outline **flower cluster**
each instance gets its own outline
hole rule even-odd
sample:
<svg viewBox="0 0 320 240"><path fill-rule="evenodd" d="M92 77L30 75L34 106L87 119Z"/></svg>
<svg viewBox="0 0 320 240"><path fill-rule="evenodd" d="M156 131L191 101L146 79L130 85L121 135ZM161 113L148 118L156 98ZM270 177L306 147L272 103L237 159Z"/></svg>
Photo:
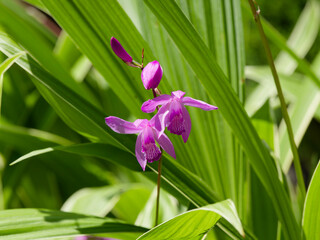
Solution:
<svg viewBox="0 0 320 240"><path fill-rule="evenodd" d="M160 159L162 154L161 150L156 143L157 142L164 151L174 158L176 157L173 145L170 140L164 132L166 127L173 134L181 135L184 142L187 142L191 129L191 121L190 116L185 106L192 106L202 109L206 111L218 109L218 108L205 102L188 97L184 97L185 92L179 90L171 93L171 95L161 94L157 88L161 80L163 74L163 70L158 61L149 62L144 68L142 64L135 62L122 46L117 39L111 37L111 48L118 57L128 65L133 67L137 67L142 70L141 79L144 86L147 90L151 89L156 97L143 103L141 109L143 112L150 113L158 109L158 111L151 120L143 119L138 119L132 123L116 117L112 116L105 118L106 124L115 132L123 134L138 134L135 149L135 154L140 165L144 171L147 163L151 163Z"/></svg>

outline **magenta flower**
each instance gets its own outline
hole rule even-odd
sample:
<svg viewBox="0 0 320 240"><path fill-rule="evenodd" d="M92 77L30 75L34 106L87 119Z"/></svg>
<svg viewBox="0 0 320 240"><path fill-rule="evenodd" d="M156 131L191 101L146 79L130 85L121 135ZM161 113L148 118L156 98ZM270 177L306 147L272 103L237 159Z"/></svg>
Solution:
<svg viewBox="0 0 320 240"><path fill-rule="evenodd" d="M160 135L164 133L165 127L173 134L182 135L183 141L187 142L191 129L191 122L190 115L184 105L200 108L207 111L212 110L216 110L218 108L205 102L188 97L184 97L185 93L179 90L178 91L172 92L171 95L162 95L150 100L144 102L141 108L143 112L150 113L154 111L158 105L163 105L155 117L155 126L158 131L160 131Z"/></svg>
<svg viewBox="0 0 320 240"><path fill-rule="evenodd" d="M115 54L127 64L132 62L133 60L131 56L129 55L116 38L112 37L110 41L112 50L113 50Z"/></svg>
<svg viewBox="0 0 320 240"><path fill-rule="evenodd" d="M129 122L119 118L111 116L106 118L105 119L106 124L114 131L118 133L125 134L139 134L137 138L135 149L136 156L139 163L144 172L147 162L151 163L160 159L161 155L161 151L154 141L156 140L163 149L170 155L174 158L176 158L174 148L170 140L165 134L161 134L155 127L155 116L150 121L146 119L138 119L134 122Z"/></svg>
<svg viewBox="0 0 320 240"><path fill-rule="evenodd" d="M147 64L142 71L141 76L142 81L144 86L146 90L157 88L161 80L163 73L162 67L160 65L158 61L154 61Z"/></svg>

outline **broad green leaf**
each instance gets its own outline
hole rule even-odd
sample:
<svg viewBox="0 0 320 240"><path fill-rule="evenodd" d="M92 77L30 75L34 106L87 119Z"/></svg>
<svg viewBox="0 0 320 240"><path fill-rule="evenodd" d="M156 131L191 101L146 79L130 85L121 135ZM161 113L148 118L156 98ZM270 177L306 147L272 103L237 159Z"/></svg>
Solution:
<svg viewBox="0 0 320 240"><path fill-rule="evenodd" d="M146 229L132 225L126 224L111 218L102 218L58 211L54 211L45 209L15 209L11 210L5 210L0 212L0 239L19 239L23 240L28 239L40 239L53 237L74 236L84 234L91 234L125 232L145 232Z"/></svg>
<svg viewBox="0 0 320 240"><path fill-rule="evenodd" d="M140 212L144 207L149 198L152 191L149 187L143 185L141 186L136 186L121 194L120 199L112 210L113 215L114 215L119 219L123 220L128 223L134 224ZM139 196L139 198L136 197Z"/></svg>
<svg viewBox="0 0 320 240"><path fill-rule="evenodd" d="M180 50L205 88L211 99L214 99L220 111L238 139L245 151L253 168L266 189L273 203L287 239L299 239L298 227L294 217L288 196L279 180L276 168L272 160L253 127L248 116L244 110L222 71L220 67L215 62L214 58L193 27L175 3L171 1L144 1L154 13L173 39Z"/></svg>
<svg viewBox="0 0 320 240"><path fill-rule="evenodd" d="M217 221L222 217L228 221L237 229L240 234L244 235L244 234L240 220L236 212L235 206L231 200L227 200L225 201L203 207L189 211L178 216L155 227L149 231L138 238L140 240L146 239L159 240L168 239L172 240L179 239L189 239L201 236L205 233L209 231L212 227L216 225Z"/></svg>
<svg viewBox="0 0 320 240"><path fill-rule="evenodd" d="M140 226L146 227L147 228L151 228L155 226L155 222L156 202L156 189L155 187L144 207L140 212L135 222L135 225ZM166 192L165 191L161 191L160 196L160 200L158 222L160 223L168 220L172 218L177 215L178 215L178 210L176 201Z"/></svg>
<svg viewBox="0 0 320 240"><path fill-rule="evenodd" d="M116 185L114 186L110 186L95 188L87 188L81 189L68 198L66 202L62 206L61 210L67 212L71 212L90 215L101 217L105 217L109 213L119 200L121 194L126 191L132 187L129 185Z"/></svg>
<svg viewBox="0 0 320 240"><path fill-rule="evenodd" d="M307 195L305 201L302 221L302 225L305 236L307 240L319 240L320 238L320 207L319 203L320 187L320 163L318 163L318 165L314 172L308 188Z"/></svg>
<svg viewBox="0 0 320 240"><path fill-rule="evenodd" d="M3 82L3 78L4 74L15 62L21 55L22 57L23 52L19 53L18 53L4 61L0 66L0 117L1 115L1 108L2 100Z"/></svg>

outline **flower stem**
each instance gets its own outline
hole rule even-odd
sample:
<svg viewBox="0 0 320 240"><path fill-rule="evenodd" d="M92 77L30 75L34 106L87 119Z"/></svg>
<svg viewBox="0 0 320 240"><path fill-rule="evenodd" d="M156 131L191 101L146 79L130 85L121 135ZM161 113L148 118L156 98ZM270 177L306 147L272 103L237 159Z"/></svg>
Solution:
<svg viewBox="0 0 320 240"><path fill-rule="evenodd" d="M157 190L156 205L156 209L155 222L155 226L159 225L158 224L159 208L160 192L161 175L162 163L162 157L160 157L158 164L158 171L157 186ZM153 97L155 98L157 97L157 93L156 89L152 89ZM157 110L158 112L159 108L157 105ZM162 148L160 148L160 149L162 153Z"/></svg>
<svg viewBox="0 0 320 240"><path fill-rule="evenodd" d="M156 211L155 222L155 226L159 225L158 224L159 208L160 192L161 175L162 163L162 156L159 160L158 165L158 171L157 186L157 190L156 207Z"/></svg>
<svg viewBox="0 0 320 240"><path fill-rule="evenodd" d="M299 188L303 203L306 195L306 190L300 163L298 151L295 143L294 138L293 132L289 116L288 114L284 97L280 83L278 75L276 70L271 52L259 17L260 11L259 6L256 10L255 0L248 0L255 20L257 24L262 41L266 54L267 58L275 83L280 101L281 105L282 114L287 127L288 134L291 148L293 155L293 159Z"/></svg>

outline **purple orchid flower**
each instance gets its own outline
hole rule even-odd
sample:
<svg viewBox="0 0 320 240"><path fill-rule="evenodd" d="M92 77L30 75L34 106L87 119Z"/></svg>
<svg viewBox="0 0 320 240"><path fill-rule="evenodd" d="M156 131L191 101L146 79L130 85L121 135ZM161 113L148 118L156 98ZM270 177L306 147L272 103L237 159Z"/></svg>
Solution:
<svg viewBox="0 0 320 240"><path fill-rule="evenodd" d="M171 95L161 95L153 99L144 102L141 108L142 112L150 113L154 111L158 105L162 105L159 111L155 117L155 126L158 131L160 131L160 135L164 133L165 127L173 134L182 135L183 141L187 142L191 129L191 122L190 115L184 105L200 108L206 111L219 109L217 107L209 104L202 101L198 100L188 97L184 97L185 93L179 90L171 93Z"/></svg>
<svg viewBox="0 0 320 240"><path fill-rule="evenodd" d="M129 65L133 60L131 56L129 55L116 38L112 37L110 41L112 50L113 50L116 55L126 63Z"/></svg>
<svg viewBox="0 0 320 240"><path fill-rule="evenodd" d="M155 127L155 124L156 114L150 121L146 119L138 119L132 123L116 117L112 116L105 118L106 124L114 131L118 133L125 134L139 134L137 138L135 149L136 156L139 163L144 172L147 162L151 163L160 159L161 155L161 152L159 148L155 143L155 139L163 149L170 155L174 158L176 157L173 145L169 139L165 134L161 134Z"/></svg>
<svg viewBox="0 0 320 240"><path fill-rule="evenodd" d="M141 76L142 81L144 86L146 90L157 88L161 80L163 74L163 70L159 62L158 61L154 61L147 64L142 71Z"/></svg>

